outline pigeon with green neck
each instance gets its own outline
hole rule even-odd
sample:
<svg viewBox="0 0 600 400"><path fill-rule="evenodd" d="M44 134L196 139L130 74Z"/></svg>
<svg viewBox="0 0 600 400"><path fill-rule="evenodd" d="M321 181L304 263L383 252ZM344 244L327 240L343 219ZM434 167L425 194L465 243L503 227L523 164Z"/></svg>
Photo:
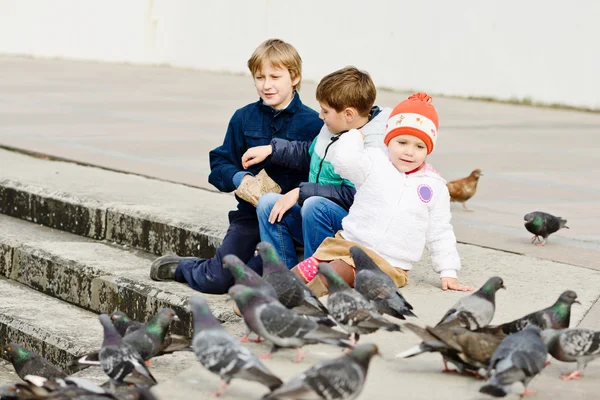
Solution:
<svg viewBox="0 0 600 400"><path fill-rule="evenodd" d="M234 255L228 255L223 258L223 267L231 272L234 278L235 284L240 284L249 287L256 288L264 294L271 297L278 298L274 288L259 275L251 269L240 259ZM251 332L248 327L245 334L240 340L243 343L247 342ZM259 343L263 340L259 337L250 341Z"/></svg>
<svg viewBox="0 0 600 400"><path fill-rule="evenodd" d="M497 328L502 330L506 335L521 331L530 325L535 325L542 329L561 329L568 328L570 323L571 309L572 303L581 304L577 299L577 295L574 291L568 290L561 294L553 305L545 309L534 312L523 317L510 322L499 325Z"/></svg>
<svg viewBox="0 0 600 400"><path fill-rule="evenodd" d="M531 243L538 241L537 246L544 246L548 237L562 228L569 229L567 225L566 227L567 220L552 215L544 212L537 211L535 212L529 213L524 216L526 230L536 235L532 238Z"/></svg>
<svg viewBox="0 0 600 400"><path fill-rule="evenodd" d="M21 346L15 343L11 343L4 348L4 355L12 364L16 372L21 379L28 375L35 375L50 379L67 377L66 373L40 355Z"/></svg>
<svg viewBox="0 0 600 400"><path fill-rule="evenodd" d="M146 378L149 384L155 384L156 380L147 368L142 357L132 346L123 340L113 325L109 316L105 314L100 314L99 319L104 329L104 336L102 346L98 355L102 369L110 379L111 387L114 393L116 384L122 384L127 376L135 371L141 376Z"/></svg>

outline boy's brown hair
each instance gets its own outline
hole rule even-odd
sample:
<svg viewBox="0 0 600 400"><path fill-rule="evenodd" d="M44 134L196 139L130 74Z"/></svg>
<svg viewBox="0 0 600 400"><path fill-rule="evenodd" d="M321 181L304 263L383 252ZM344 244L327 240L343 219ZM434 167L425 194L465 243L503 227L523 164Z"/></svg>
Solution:
<svg viewBox="0 0 600 400"><path fill-rule="evenodd" d="M368 116L376 98L376 88L370 76L366 71L362 71L353 66L348 66L331 73L324 77L317 86L316 93L317 101L327 104L331 108L335 109L338 113L348 107L354 107L362 117Z"/></svg>
<svg viewBox="0 0 600 400"><path fill-rule="evenodd" d="M253 76L261 69L264 62L270 62L273 67L278 68L284 68L289 71L292 81L297 77L302 77L302 60L296 49L290 44L278 39L268 39L261 44L253 53L248 61L247 65ZM293 88L299 92L301 84L301 78Z"/></svg>

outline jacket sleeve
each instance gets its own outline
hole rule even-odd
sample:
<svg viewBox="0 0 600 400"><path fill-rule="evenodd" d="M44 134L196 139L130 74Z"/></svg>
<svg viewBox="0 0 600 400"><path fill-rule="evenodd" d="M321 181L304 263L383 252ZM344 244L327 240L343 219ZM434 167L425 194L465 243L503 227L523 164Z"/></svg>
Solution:
<svg viewBox="0 0 600 400"><path fill-rule="evenodd" d="M332 201L348 211L353 203L356 190L354 187L342 184L343 185L322 185L314 183L304 182L300 184L299 200L298 204L302 206L305 200L314 196L320 196Z"/></svg>
<svg viewBox="0 0 600 400"><path fill-rule="evenodd" d="M371 152L380 150L372 149L365 150L362 135L358 130L353 129L341 135L338 144L330 149L331 153L330 161L333 166L336 173L354 184L357 189L364 183L372 168L374 161Z"/></svg>
<svg viewBox="0 0 600 400"><path fill-rule="evenodd" d="M241 153L245 148L241 118L237 110L230 120L223 144L213 150L209 154L210 165L211 171L207 180L221 192L233 192L236 188L232 177L238 172L243 171L241 163Z"/></svg>
<svg viewBox="0 0 600 400"><path fill-rule="evenodd" d="M289 141L284 139L274 138L271 142L272 149L271 160L271 164L302 172L308 172L310 167L310 160L309 149L312 143L305 141Z"/></svg>
<svg viewBox="0 0 600 400"><path fill-rule="evenodd" d="M452 278L457 278L457 272L461 267L461 263L456 244L456 238L451 224L450 199L448 190L445 185L441 185L438 198L430 211L429 222L429 226L427 231L426 246L431 256L434 270L439 273L441 278L447 277Z"/></svg>

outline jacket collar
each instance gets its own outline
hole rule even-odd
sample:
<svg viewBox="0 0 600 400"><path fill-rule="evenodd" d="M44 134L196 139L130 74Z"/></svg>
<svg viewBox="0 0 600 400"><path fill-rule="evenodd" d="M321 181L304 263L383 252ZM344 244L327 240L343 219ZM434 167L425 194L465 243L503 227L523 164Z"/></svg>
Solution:
<svg viewBox="0 0 600 400"><path fill-rule="evenodd" d="M291 102L285 109L281 110L277 110L270 106L263 103L262 99L259 99L257 103L258 103L259 109L264 112L270 114L277 116L281 114L294 114L299 109L302 104L299 94L295 91Z"/></svg>

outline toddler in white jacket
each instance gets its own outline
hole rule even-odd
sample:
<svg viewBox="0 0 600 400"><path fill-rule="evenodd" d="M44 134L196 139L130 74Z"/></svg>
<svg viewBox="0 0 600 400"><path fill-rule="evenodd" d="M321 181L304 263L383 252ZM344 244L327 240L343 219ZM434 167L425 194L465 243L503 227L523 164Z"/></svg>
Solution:
<svg viewBox="0 0 600 400"><path fill-rule="evenodd" d="M461 266L454 233L451 223L450 200L446 182L425 160L434 148L438 134L438 116L429 96L424 93L416 93L395 107L388 120L384 142L387 147L387 153L378 148L365 148L362 133L355 129L343 134L331 156L331 162L337 174L353 183L357 190L354 202L342 224L343 230L338 232L334 238L327 238L317 250L311 260L306 260L298 266L303 276L310 276L313 263L326 260L346 263L353 268L353 262L349 255L350 246L358 245L365 250L383 271L390 275L400 288L406 283L408 272L414 263L420 260L425 246L431 255L434 270L440 273L442 290L472 291L472 287L460 284L457 277L457 272Z"/></svg>

